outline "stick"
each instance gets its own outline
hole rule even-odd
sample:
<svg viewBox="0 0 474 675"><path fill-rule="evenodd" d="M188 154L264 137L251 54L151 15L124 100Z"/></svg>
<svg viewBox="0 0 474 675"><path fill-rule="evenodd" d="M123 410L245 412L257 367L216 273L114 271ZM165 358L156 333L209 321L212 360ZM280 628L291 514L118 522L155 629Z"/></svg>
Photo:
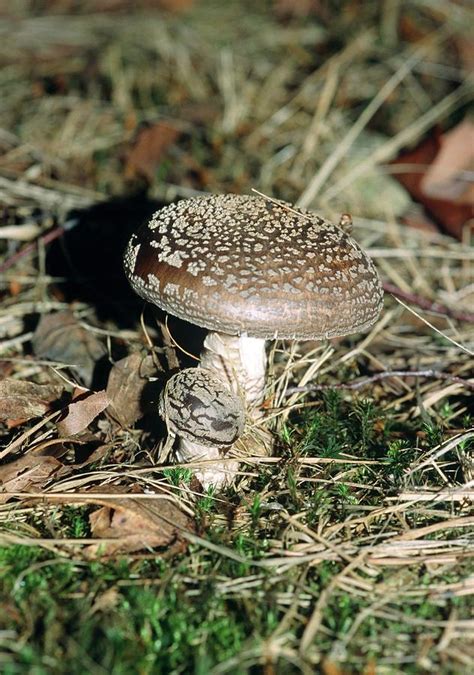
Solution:
<svg viewBox="0 0 474 675"><path fill-rule="evenodd" d="M436 302L433 302L421 296L404 291L393 284L389 282L383 282L382 286L385 292L389 293L411 304L413 304L421 308L443 316L447 316L453 319L470 323L474 323L474 313L456 310Z"/></svg>

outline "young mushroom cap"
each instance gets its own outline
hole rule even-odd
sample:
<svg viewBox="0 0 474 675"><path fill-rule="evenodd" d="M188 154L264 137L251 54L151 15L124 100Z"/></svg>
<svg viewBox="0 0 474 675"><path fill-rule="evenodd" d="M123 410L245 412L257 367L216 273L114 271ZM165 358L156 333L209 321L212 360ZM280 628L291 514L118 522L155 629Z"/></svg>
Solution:
<svg viewBox="0 0 474 675"><path fill-rule="evenodd" d="M373 263L346 231L313 213L261 197L231 194L194 198L172 204L159 211L131 238L125 256L125 271L133 288L139 295L173 315L210 330L232 335L245 335L256 338L321 339L345 335L364 330L374 323L382 309L382 287Z"/></svg>
<svg viewBox="0 0 474 675"><path fill-rule="evenodd" d="M245 415L243 404L239 397L231 392L226 385L209 371L201 368L187 368L175 374L168 380L159 400L159 413L166 423L170 433L192 442L196 442L203 446L230 446L240 437L244 429Z"/></svg>

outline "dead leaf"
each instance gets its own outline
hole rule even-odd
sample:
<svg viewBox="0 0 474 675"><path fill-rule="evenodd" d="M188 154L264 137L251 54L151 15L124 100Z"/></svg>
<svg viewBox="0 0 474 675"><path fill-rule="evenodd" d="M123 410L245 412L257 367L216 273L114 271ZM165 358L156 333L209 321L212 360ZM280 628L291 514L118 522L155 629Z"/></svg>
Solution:
<svg viewBox="0 0 474 675"><path fill-rule="evenodd" d="M148 126L142 127L139 131L132 147L127 154L125 168L125 177L130 180L138 177L145 178L150 184L154 181L156 169L168 149L177 139L181 133L180 131L168 123L163 122L159 122Z"/></svg>
<svg viewBox="0 0 474 675"><path fill-rule="evenodd" d="M164 491L149 495L144 499L139 497L144 493L136 492L136 496L129 496L133 489L123 485L115 486L107 485L94 488L84 495L56 496L50 492L41 498L53 503L71 503L94 504L102 507L90 515L89 519L93 536L109 540L99 543L90 545L84 551L87 557L92 558L102 555L112 555L154 548L166 548L168 553L176 553L184 549L187 543L182 531L196 532L195 520L187 515L170 494Z"/></svg>
<svg viewBox="0 0 474 675"><path fill-rule="evenodd" d="M473 216L472 206L464 204L458 204L451 200L435 198L426 195L422 187L422 181L428 168L435 159L441 147L440 133L434 132L413 150L402 154L392 164L395 168L393 174L401 184L405 187L415 200L422 204L442 229L453 236L461 239L464 224ZM403 165L417 165L417 171L404 170ZM399 172L395 171L398 164L403 166Z"/></svg>
<svg viewBox="0 0 474 675"><path fill-rule="evenodd" d="M98 392L88 392L74 399L67 407L65 417L57 423L58 431L65 436L72 436L79 433L88 427L91 422L109 405L109 400L105 391L103 390Z"/></svg>
<svg viewBox="0 0 474 675"><path fill-rule="evenodd" d="M43 316L36 329L32 339L33 350L38 357L60 362L68 365L75 370L85 385L89 387L91 384L96 363L106 354L106 349L103 343L91 332L82 326L71 311L63 311Z"/></svg>
<svg viewBox="0 0 474 675"><path fill-rule="evenodd" d="M474 171L474 123L465 120L452 130L440 136L440 147L438 153L421 180L420 186L425 195L435 198L449 200L459 204L467 204L474 207L474 186L470 177Z"/></svg>
<svg viewBox="0 0 474 675"><path fill-rule="evenodd" d="M151 356L144 357L138 353L134 353L115 363L110 373L106 390L107 396L110 402L110 411L113 417L124 427L131 426L144 415L141 401L144 388L148 383L151 375L156 374L156 367Z"/></svg>
<svg viewBox="0 0 474 675"><path fill-rule="evenodd" d="M50 384L40 385L32 382L17 380L9 378L0 381L0 421L4 422L21 420L24 421L44 415L50 408L50 404L59 399L63 391L63 387L59 384Z"/></svg>
<svg viewBox="0 0 474 675"><path fill-rule="evenodd" d="M62 463L52 455L40 454L31 452L8 464L0 465L0 505L12 498L8 495L2 495L2 492L25 492L41 490L50 478L63 467Z"/></svg>
<svg viewBox="0 0 474 675"><path fill-rule="evenodd" d="M156 548L173 547L173 553L182 548L186 545L180 535L180 529L194 531L194 523L171 499L169 495L163 493L155 498L143 500L134 498L107 500L106 506L91 514L90 519L92 534L98 537L110 539L116 539L116 542L107 542L105 549L107 555L137 551L147 548ZM95 555L99 549L104 550L103 546L93 545L88 548L88 554Z"/></svg>

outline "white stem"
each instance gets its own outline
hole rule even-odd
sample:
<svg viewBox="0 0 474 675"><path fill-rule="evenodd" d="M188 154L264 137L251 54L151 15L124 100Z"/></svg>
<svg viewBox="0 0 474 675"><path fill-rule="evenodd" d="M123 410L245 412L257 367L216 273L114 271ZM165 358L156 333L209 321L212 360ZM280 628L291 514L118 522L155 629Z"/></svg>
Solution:
<svg viewBox="0 0 474 675"><path fill-rule="evenodd" d="M203 467L196 470L195 475L206 490L211 485L218 489L233 482L238 470L238 461L222 461L222 448L205 446L195 442L180 437L176 457L180 463L198 462L204 460L209 463L209 468Z"/></svg>
<svg viewBox="0 0 474 675"><path fill-rule="evenodd" d="M205 339L201 356L201 367L211 371L228 386L230 391L243 398L250 417L256 421L262 414L259 408L264 399L266 363L265 340L243 336L231 336L211 331ZM219 489L233 482L240 464L233 460L222 461L226 452L224 448L203 446L196 442L180 438L176 455L180 462L195 462L201 460L215 460L206 468L199 468L196 472L197 477L205 488L212 485ZM267 454L272 438L264 434L254 440L249 438L248 443L251 447L251 454Z"/></svg>
<svg viewBox="0 0 474 675"><path fill-rule="evenodd" d="M266 363L265 340L257 338L252 338L245 336L231 336L216 332L210 332L205 339L201 356L201 366L215 372L223 381L227 383L232 392L243 394L248 408L252 410L252 416L259 416L257 409L264 400Z"/></svg>

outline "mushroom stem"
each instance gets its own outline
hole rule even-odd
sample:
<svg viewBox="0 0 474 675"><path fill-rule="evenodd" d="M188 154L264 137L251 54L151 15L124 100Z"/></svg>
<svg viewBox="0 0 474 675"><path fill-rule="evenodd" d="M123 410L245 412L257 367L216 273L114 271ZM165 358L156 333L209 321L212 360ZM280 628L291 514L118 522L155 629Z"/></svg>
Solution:
<svg viewBox="0 0 474 675"><path fill-rule="evenodd" d="M201 459L210 464L208 468L204 465L195 471L195 475L206 490L210 485L219 488L231 483L237 473L239 465L238 461L234 460L223 460L223 448L215 446L212 447L206 446L194 441L180 437L176 455L178 462L186 464L192 462L199 462Z"/></svg>
<svg viewBox="0 0 474 675"><path fill-rule="evenodd" d="M176 454L178 461L185 463L207 461L199 466L195 474L205 488L211 485L221 487L232 481L238 470L238 461L234 459L232 450L244 431L245 413L242 397L233 393L228 384L207 369L196 367L182 370L170 377L160 395L158 409L167 426L170 441L163 447L163 459L176 437L178 440Z"/></svg>
<svg viewBox="0 0 474 675"><path fill-rule="evenodd" d="M254 419L260 416L258 408L264 400L265 384L265 375L267 359L265 349L265 339L253 338L244 335L238 336L232 336L217 332L210 332L205 339L201 356L201 367L215 372L223 381L227 383L230 389L237 394L242 393L245 399L247 408Z"/></svg>

